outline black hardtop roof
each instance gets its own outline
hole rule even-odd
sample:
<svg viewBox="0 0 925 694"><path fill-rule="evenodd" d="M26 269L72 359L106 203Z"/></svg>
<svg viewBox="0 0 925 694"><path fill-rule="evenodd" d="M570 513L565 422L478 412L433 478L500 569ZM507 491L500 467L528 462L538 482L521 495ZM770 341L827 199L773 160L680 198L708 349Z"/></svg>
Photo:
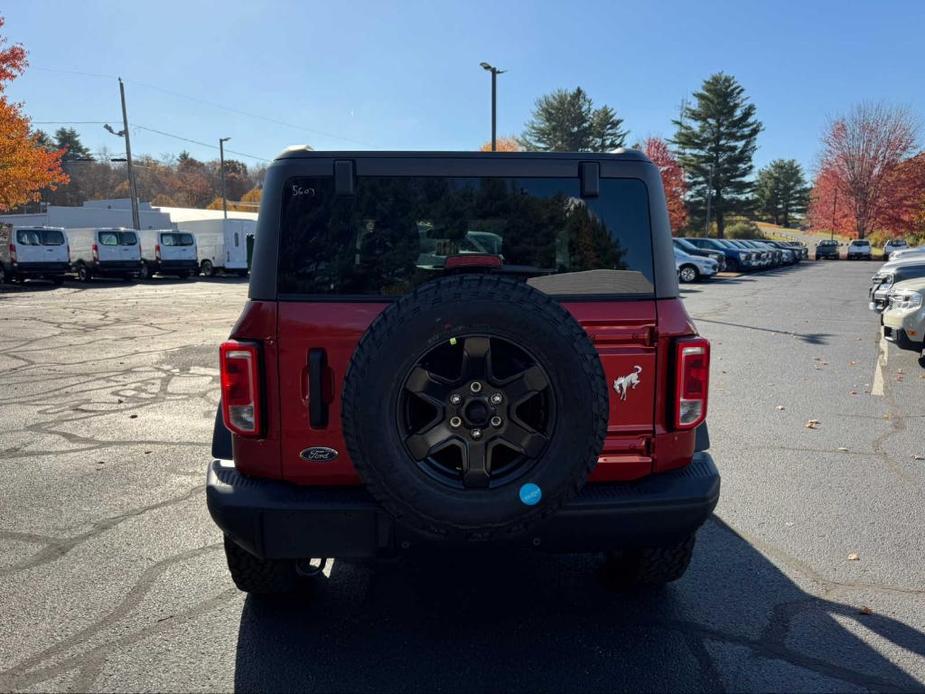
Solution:
<svg viewBox="0 0 925 694"><path fill-rule="evenodd" d="M499 159L518 160L543 159L593 161L632 161L647 162L651 161L640 151L631 149L619 149L609 153L587 152L492 152L470 151L352 151L348 150L322 151L310 149L305 146L294 146L288 148L277 156L275 160L288 159L322 159L341 158L345 159L372 158L457 159L478 159L495 160Z"/></svg>

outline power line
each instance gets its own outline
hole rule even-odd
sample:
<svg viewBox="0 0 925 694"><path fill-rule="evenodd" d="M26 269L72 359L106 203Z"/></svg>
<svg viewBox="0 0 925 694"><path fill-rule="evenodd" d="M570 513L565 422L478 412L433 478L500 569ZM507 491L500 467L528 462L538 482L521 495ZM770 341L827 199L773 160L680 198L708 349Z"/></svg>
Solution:
<svg viewBox="0 0 925 694"><path fill-rule="evenodd" d="M204 104L224 111L290 128L294 130L352 143L366 147L373 147L370 143L340 136L300 125L230 107L216 102L185 94L144 82L125 79L126 83L157 91L177 97ZM34 69L46 72L78 75L96 78L118 79L118 76L97 73L33 66Z"/></svg>
<svg viewBox="0 0 925 694"><path fill-rule="evenodd" d="M196 140L177 135L160 130L136 124L132 124L132 128L141 130L161 135L185 142L202 146L217 150L220 148L216 145ZM264 162L270 162L265 158L225 148L230 153Z"/></svg>

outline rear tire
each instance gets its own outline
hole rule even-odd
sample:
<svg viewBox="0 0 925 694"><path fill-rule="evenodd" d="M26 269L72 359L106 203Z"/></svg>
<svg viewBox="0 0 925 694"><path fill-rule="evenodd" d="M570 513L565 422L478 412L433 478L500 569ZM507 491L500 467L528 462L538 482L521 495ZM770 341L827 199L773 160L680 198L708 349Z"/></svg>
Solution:
<svg viewBox="0 0 925 694"><path fill-rule="evenodd" d="M261 559L249 553L226 536L223 541L228 567L235 585L243 592L258 595L269 595L291 593L304 584L304 578L297 573L295 560L283 560Z"/></svg>
<svg viewBox="0 0 925 694"><path fill-rule="evenodd" d="M689 283L697 281L699 278L700 274L696 267L692 265L687 264L681 266L679 273L679 277L682 282Z"/></svg>
<svg viewBox="0 0 925 694"><path fill-rule="evenodd" d="M80 281L86 283L90 282L92 278L92 273L88 267L84 264L80 264L77 268L77 276Z"/></svg>
<svg viewBox="0 0 925 694"><path fill-rule="evenodd" d="M615 552L609 553L604 568L605 579L612 588L623 590L642 587L652 587L661 586L679 579L684 575L690 563L695 545L695 533L680 542L673 545Z"/></svg>
<svg viewBox="0 0 925 694"><path fill-rule="evenodd" d="M151 278L152 274L148 265L146 262L142 262L141 268L138 275L139 279L143 280L147 280Z"/></svg>
<svg viewBox="0 0 925 694"><path fill-rule="evenodd" d="M202 261L200 267L202 275L206 277L213 277L215 274L215 270L214 266L210 260L207 259Z"/></svg>

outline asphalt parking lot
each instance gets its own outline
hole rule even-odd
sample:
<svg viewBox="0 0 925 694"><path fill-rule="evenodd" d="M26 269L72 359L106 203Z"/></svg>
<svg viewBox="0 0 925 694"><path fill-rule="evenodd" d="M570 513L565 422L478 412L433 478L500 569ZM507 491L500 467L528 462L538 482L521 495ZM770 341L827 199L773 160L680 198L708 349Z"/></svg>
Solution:
<svg viewBox="0 0 925 694"><path fill-rule="evenodd" d="M723 493L714 518L703 528L688 576L661 593L629 595L607 592L599 578L597 558L532 554L403 561L374 568L335 563L309 600L286 603L246 599L229 582L219 536L204 506L204 479L217 394L216 349L239 314L247 289L241 280L5 288L0 300L0 690L320 691L623 690L843 691L923 689L925 683L925 372L915 355L880 342L877 319L867 310L866 291L874 263L805 263L795 268L683 287L688 308L713 346L710 426L713 452L723 476Z"/></svg>

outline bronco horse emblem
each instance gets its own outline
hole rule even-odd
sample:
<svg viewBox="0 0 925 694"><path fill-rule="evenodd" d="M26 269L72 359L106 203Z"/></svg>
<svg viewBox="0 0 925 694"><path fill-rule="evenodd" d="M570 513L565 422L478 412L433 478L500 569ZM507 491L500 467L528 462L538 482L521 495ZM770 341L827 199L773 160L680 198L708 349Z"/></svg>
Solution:
<svg viewBox="0 0 925 694"><path fill-rule="evenodd" d="M615 379L613 383L613 388L621 400L627 400L628 389L634 389L640 384L639 375L642 371L642 367L636 364L632 373Z"/></svg>

